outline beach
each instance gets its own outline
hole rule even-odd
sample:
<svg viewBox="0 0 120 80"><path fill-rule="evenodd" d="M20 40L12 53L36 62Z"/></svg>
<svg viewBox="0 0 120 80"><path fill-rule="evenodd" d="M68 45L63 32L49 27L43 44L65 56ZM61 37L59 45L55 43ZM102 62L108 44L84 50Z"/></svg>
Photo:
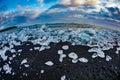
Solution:
<svg viewBox="0 0 120 80"><path fill-rule="evenodd" d="M103 29L85 28L47 28L44 24L42 27L34 28L20 28L10 31L11 32L2 33L0 37L0 79L3 80L119 80L120 74L120 63L119 65L120 59L120 46L119 39L120 33L117 31L115 31Z"/></svg>

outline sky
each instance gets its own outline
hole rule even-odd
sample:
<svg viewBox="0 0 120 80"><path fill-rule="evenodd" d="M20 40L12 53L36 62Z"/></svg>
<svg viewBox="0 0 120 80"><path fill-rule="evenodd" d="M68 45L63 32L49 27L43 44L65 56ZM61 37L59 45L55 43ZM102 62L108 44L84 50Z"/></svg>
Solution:
<svg viewBox="0 0 120 80"><path fill-rule="evenodd" d="M101 25L108 26L112 26L110 27L116 26L120 27L119 25L120 23L120 0L0 0L0 26L6 26L23 25L27 25L39 23L45 24L43 23L71 23L69 22L78 23L87 23Z"/></svg>

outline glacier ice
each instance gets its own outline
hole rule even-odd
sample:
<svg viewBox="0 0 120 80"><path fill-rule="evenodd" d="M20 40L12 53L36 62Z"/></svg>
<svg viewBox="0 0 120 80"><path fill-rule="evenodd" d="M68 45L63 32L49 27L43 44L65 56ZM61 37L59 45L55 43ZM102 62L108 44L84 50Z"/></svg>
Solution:
<svg viewBox="0 0 120 80"><path fill-rule="evenodd" d="M27 61L26 59L25 59L23 59L21 63L21 65L28 62Z"/></svg>
<svg viewBox="0 0 120 80"><path fill-rule="evenodd" d="M20 49L16 52L22 52L22 49Z"/></svg>
<svg viewBox="0 0 120 80"><path fill-rule="evenodd" d="M78 59L80 60L78 61L85 63L89 62L87 61L89 60L83 57Z"/></svg>
<svg viewBox="0 0 120 80"><path fill-rule="evenodd" d="M99 48L92 48L87 51L89 52L96 52L98 54L96 55L102 58L106 57L105 56L105 53Z"/></svg>
<svg viewBox="0 0 120 80"><path fill-rule="evenodd" d="M53 66L55 64L51 61L48 61L44 63L49 66Z"/></svg>
<svg viewBox="0 0 120 80"><path fill-rule="evenodd" d="M10 64L5 64L4 66L3 64L3 69L6 73L7 74L11 74L11 72L12 68L8 65Z"/></svg>
<svg viewBox="0 0 120 80"><path fill-rule="evenodd" d="M64 54L60 54L60 56L59 61L62 62L63 62L63 59L67 56Z"/></svg>
<svg viewBox="0 0 120 80"><path fill-rule="evenodd" d="M78 57L78 55L76 53L72 52L68 54L68 57L73 59L77 59Z"/></svg>
<svg viewBox="0 0 120 80"><path fill-rule="evenodd" d="M34 47L34 50L39 50L41 48L39 47Z"/></svg>
<svg viewBox="0 0 120 80"><path fill-rule="evenodd" d="M61 78L61 80L66 80L66 76L64 74Z"/></svg>
<svg viewBox="0 0 120 80"><path fill-rule="evenodd" d="M69 46L67 45L65 45L63 46L62 47L63 50L68 50L69 48Z"/></svg>
<svg viewBox="0 0 120 80"><path fill-rule="evenodd" d="M44 70L41 70L40 73L43 74L44 72Z"/></svg>
<svg viewBox="0 0 120 80"><path fill-rule="evenodd" d="M108 54L106 57L106 61L110 61L112 59Z"/></svg>
<svg viewBox="0 0 120 80"><path fill-rule="evenodd" d="M58 50L58 52L57 53L61 55L62 53L63 55L63 50Z"/></svg>
<svg viewBox="0 0 120 80"><path fill-rule="evenodd" d="M72 63L77 63L78 61L78 59L72 59Z"/></svg>
<svg viewBox="0 0 120 80"><path fill-rule="evenodd" d="M26 64L23 66L28 67L31 65Z"/></svg>

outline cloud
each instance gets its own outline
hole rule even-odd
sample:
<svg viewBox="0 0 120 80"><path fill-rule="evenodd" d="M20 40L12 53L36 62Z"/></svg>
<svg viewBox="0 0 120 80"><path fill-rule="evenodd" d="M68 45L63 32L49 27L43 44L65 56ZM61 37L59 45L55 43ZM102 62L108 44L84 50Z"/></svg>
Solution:
<svg viewBox="0 0 120 80"><path fill-rule="evenodd" d="M54 8L52 9L51 9L45 12L45 13L50 14L50 13L54 13L58 12L59 8Z"/></svg>
<svg viewBox="0 0 120 80"><path fill-rule="evenodd" d="M14 12L10 11L5 12L1 13L0 14L0 25L8 25L6 26L10 25L8 26L13 25L26 23L30 21L31 21L32 24L32 22L35 18L39 17L41 12L40 12L39 8L31 9L30 7L26 6L24 7L20 5L17 5L17 11Z"/></svg>
<svg viewBox="0 0 120 80"><path fill-rule="evenodd" d="M37 9L33 12L33 16L32 14L31 19L37 18L40 14L41 13L39 9Z"/></svg>
<svg viewBox="0 0 120 80"><path fill-rule="evenodd" d="M45 6L44 5L44 0L37 0L40 4L41 7Z"/></svg>
<svg viewBox="0 0 120 80"><path fill-rule="evenodd" d="M86 17L84 15L78 14L72 14L68 16L71 18L77 18Z"/></svg>
<svg viewBox="0 0 120 80"><path fill-rule="evenodd" d="M31 8L27 7L25 7L25 11L30 12L31 10Z"/></svg>
<svg viewBox="0 0 120 80"><path fill-rule="evenodd" d="M114 14L119 14L120 10L120 3L118 1L114 0L60 0L58 4L55 5L48 9L50 12L52 8L53 11L55 8L59 8L59 11L69 11L67 10L76 11L80 11L85 13L94 14L101 15L101 16L104 14L110 16ZM117 10L113 12L108 9L109 8L115 8L116 6L119 10L118 12ZM101 14L102 12L102 15Z"/></svg>
<svg viewBox="0 0 120 80"><path fill-rule="evenodd" d="M71 0L62 0L60 3L60 4L67 5L71 5Z"/></svg>
<svg viewBox="0 0 120 80"><path fill-rule="evenodd" d="M63 0L59 3L61 4L72 7L85 6L92 6L97 5L101 2L98 0Z"/></svg>
<svg viewBox="0 0 120 80"><path fill-rule="evenodd" d="M48 9L60 8L58 9L74 10L78 10L90 13L94 11L95 12L99 12L100 11L102 7L100 5L100 1L98 0L62 0L57 4ZM64 10L64 11L65 11L66 10Z"/></svg>
<svg viewBox="0 0 120 80"><path fill-rule="evenodd" d="M46 22L44 23L51 22L82 22L86 21L85 18L89 18L91 20L94 18L92 17L104 18L102 19L106 18L109 19L113 18L115 21L120 22L117 20L120 20L120 3L114 0L59 0L58 4L57 1L58 0L36 0L37 1L40 3L40 7L39 4L37 7L29 6L31 7L27 6L17 5L17 11L13 12L4 12L2 15L0 12L0 24L2 23L6 24L11 23L15 25L16 24L28 23L41 22L39 23ZM46 11L46 6L50 6L48 8ZM45 11L43 10L45 7ZM57 2L55 3L54 1L55 1Z"/></svg>
<svg viewBox="0 0 120 80"><path fill-rule="evenodd" d="M37 18L40 14L41 13L39 8L33 9L33 10L29 7L28 6L24 7L20 6L22 5L17 5L17 7L21 15L25 15L29 17L31 19ZM40 1L41 0L39 0L39 1ZM28 16L28 14L29 14L29 15Z"/></svg>
<svg viewBox="0 0 120 80"><path fill-rule="evenodd" d="M31 10L31 8L27 6L25 7L20 6L22 5L17 5L17 8L20 13L23 14L27 12L30 12Z"/></svg>

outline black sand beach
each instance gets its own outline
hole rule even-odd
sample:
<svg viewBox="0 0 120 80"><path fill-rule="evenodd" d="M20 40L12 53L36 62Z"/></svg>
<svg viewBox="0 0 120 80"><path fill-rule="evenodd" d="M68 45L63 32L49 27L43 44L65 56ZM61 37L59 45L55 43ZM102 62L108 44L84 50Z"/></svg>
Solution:
<svg viewBox="0 0 120 80"><path fill-rule="evenodd" d="M30 52L30 49L34 49L34 47L40 47L40 45L33 45L32 43L26 42L28 43L23 43L23 45L17 46L14 47L15 50L22 49L22 51L20 54L18 53L15 58L14 57L9 66L12 67L12 74L6 74L4 70L2 69L0 73L0 80L62 80L61 77L65 75L66 80L119 80L120 74L120 54L115 55L116 48L115 48L105 51L105 55L107 55L107 54L112 57L112 60L108 61L107 62L105 58L100 58L98 57L94 59L90 56L94 53L88 53L88 49L90 49L90 47L77 45L76 46L72 46L71 43L65 42L56 43L52 43L50 44L51 48L40 52L37 50L31 50ZM68 50L64 50L64 54L68 55L68 53L73 52L74 52L80 57L84 57L88 59L89 60L88 63L76 62L78 63L72 63L70 57L69 59L67 55L66 59L65 57L62 63L60 62L59 61L59 56L57 53L58 50L61 50L63 45L68 45L69 47L69 49ZM0 58L0 66L1 68L4 64L8 63L9 60L5 61L2 60L2 58ZM54 65L52 66L48 66L44 64L46 61L50 61L54 62ZM23 65L20 65L23 59L27 59L28 62ZM8 51L5 53L10 57L15 53L11 53ZM29 64L29 67L25 67L24 65L26 65ZM43 71L41 73L41 70L45 70Z"/></svg>

